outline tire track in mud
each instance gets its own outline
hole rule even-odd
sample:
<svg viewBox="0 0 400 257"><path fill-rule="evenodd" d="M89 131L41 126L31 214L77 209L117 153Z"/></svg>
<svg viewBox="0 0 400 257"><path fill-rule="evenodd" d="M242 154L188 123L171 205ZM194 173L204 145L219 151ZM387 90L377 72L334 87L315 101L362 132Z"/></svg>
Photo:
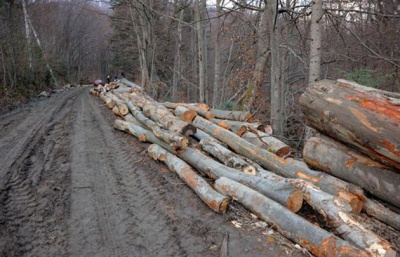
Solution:
<svg viewBox="0 0 400 257"><path fill-rule="evenodd" d="M82 96L78 109L78 116L75 126L72 150L72 198L69 249L72 256L76 255L123 256L183 256L187 255L181 247L178 239L175 235L174 227L170 228L168 218L158 206L160 196L154 188L146 186L141 180L127 178L127 175L132 168L132 163L136 157L130 155L121 148L121 144L110 124L100 113L98 104L89 96ZM77 142L84 142L82 145Z"/></svg>
<svg viewBox="0 0 400 257"><path fill-rule="evenodd" d="M61 256L65 254L65 239L66 229L62 221L65 217L65 211L68 200L68 185L64 181L69 175L68 154L64 151L68 145L67 137L68 127L71 123L70 111L75 96L84 91L76 89L66 92L64 96L58 95L40 103L32 104L28 110L17 112L15 117L9 115L0 123L7 125L2 127L9 130L0 141L0 161L1 165L0 182L0 243L0 255L9 256L42 256L57 255Z"/></svg>

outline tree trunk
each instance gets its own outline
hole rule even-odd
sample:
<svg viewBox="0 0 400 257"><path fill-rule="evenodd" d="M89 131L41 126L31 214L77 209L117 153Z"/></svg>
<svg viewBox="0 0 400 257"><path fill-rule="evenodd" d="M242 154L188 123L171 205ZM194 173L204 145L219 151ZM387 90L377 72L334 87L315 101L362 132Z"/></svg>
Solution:
<svg viewBox="0 0 400 257"><path fill-rule="evenodd" d="M200 145L202 150L210 154L216 158L221 162L227 166L243 171L245 173L252 175L256 175L257 171L255 167L246 162L243 158L224 147L214 140L211 140L206 138L201 140L200 141Z"/></svg>
<svg viewBox="0 0 400 257"><path fill-rule="evenodd" d="M399 170L400 168L400 137L398 132L400 124L400 100L383 96L375 92L370 92L368 89L364 90L360 85L357 89L351 85L327 80L322 80L313 87L309 87L300 98L300 105L309 125L328 135L348 144L359 150L374 159Z"/></svg>
<svg viewBox="0 0 400 257"><path fill-rule="evenodd" d="M216 191L187 164L183 161L174 155L168 152L160 146L155 144L153 144L148 147L148 154L155 160L159 160L165 163L168 167L171 170L178 174L179 177L202 199L204 203L208 206L214 211L220 213L225 213L229 203L229 198L220 194Z"/></svg>
<svg viewBox="0 0 400 257"><path fill-rule="evenodd" d="M198 116L193 120L193 125L216 138L225 143L234 151L258 163L263 167L285 177L294 178L301 178L310 181L318 186L323 190L336 196L347 199L347 200L353 208L353 212L357 212L361 211L365 198L362 193L362 191L359 187L348 183L327 174L312 170L309 169L306 164L300 162L292 159L284 159L259 147L257 147L236 135L234 133L222 128Z"/></svg>
<svg viewBox="0 0 400 257"><path fill-rule="evenodd" d="M301 207L303 201L301 190L297 189L294 185L290 184L288 180L279 176L269 177L269 179L265 179L257 176L252 176L228 167L210 158L196 150L188 147L181 151L177 152L172 149L169 145L154 136L154 134L140 126L120 120L116 120L114 124L114 128L128 132L136 137L141 141L145 141L160 145L160 146L174 154L175 154L189 164L214 179L223 176L249 185L256 190L270 197L283 205L287 208L293 211L298 211Z"/></svg>
<svg viewBox="0 0 400 257"><path fill-rule="evenodd" d="M267 222L277 228L278 231L288 238L301 245L316 256L370 256L365 252L350 245L350 244L317 226L316 226L299 216L294 214L275 202L255 191L232 180L222 177L215 181L215 188L221 193L232 197L241 204Z"/></svg>
<svg viewBox="0 0 400 257"><path fill-rule="evenodd" d="M363 211L369 215L387 224L400 231L400 215L394 212L382 205L377 202L368 199L365 204L363 208Z"/></svg>
<svg viewBox="0 0 400 257"><path fill-rule="evenodd" d="M260 131L254 130L250 130L253 132L247 132L240 136L242 138L251 143L266 150L275 154L280 157L285 158L289 156L292 152L292 148L281 141L272 136Z"/></svg>
<svg viewBox="0 0 400 257"><path fill-rule="evenodd" d="M210 111L215 117L215 118L231 120L245 122L252 122L253 118L253 114L249 113L251 112L234 111L230 111L215 109L210 109Z"/></svg>
<svg viewBox="0 0 400 257"><path fill-rule="evenodd" d="M217 107L219 95L219 89L220 89L222 85L221 84L221 51L220 39L219 39L221 31L221 17L223 13L222 10L221 4L221 0L216 0L216 9L217 15L215 23L216 23L215 33L216 33L215 37L214 54L215 52L214 72L214 76L212 98L212 107L215 108Z"/></svg>
<svg viewBox="0 0 400 257"><path fill-rule="evenodd" d="M307 140L303 149L303 159L310 165L333 175L360 186L377 197L400 208L400 178L400 174L395 172L390 168L370 159L346 146L327 137L321 135L318 137L312 137Z"/></svg>
<svg viewBox="0 0 400 257"><path fill-rule="evenodd" d="M312 0L312 10L311 21L310 36L311 40L310 45L310 54L309 77L309 86L313 86L315 82L320 79L321 67L321 40L322 36L321 27L321 21L323 14L322 4L322 0Z"/></svg>
<svg viewBox="0 0 400 257"><path fill-rule="evenodd" d="M343 205L337 201L334 197L321 191L311 183L298 183L299 188L302 188L304 195L304 199L318 212L323 215L325 219L340 236L357 246L369 252L373 256L384 256L388 257L390 256L395 257L396 253L392 245L372 232L364 227L349 214L347 208L343 208Z"/></svg>
<svg viewBox="0 0 400 257"><path fill-rule="evenodd" d="M175 150L183 149L187 147L189 142L187 138L175 133L164 130L159 127L159 125L152 120L148 118L135 106L132 103L128 102L127 105L129 109L136 119L140 122L146 127L153 132L154 135L169 144Z"/></svg>

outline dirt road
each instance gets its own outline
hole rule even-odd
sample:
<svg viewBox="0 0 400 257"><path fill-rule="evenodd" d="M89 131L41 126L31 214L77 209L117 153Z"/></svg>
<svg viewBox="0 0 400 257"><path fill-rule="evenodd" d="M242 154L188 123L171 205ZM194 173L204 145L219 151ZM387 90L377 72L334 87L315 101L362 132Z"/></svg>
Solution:
<svg viewBox="0 0 400 257"><path fill-rule="evenodd" d="M231 256L303 256L302 252L283 239L272 234L269 229L255 226L257 220L239 205L233 204L226 215L215 214L174 174L170 172L162 165L151 160L146 153L147 145L124 133L113 130L112 125L115 116L95 98L88 94L88 88L82 87L71 89L31 103L0 116L0 256L223 256L227 253ZM230 221L240 220L243 228L236 228ZM227 248L220 248L224 239L228 241Z"/></svg>

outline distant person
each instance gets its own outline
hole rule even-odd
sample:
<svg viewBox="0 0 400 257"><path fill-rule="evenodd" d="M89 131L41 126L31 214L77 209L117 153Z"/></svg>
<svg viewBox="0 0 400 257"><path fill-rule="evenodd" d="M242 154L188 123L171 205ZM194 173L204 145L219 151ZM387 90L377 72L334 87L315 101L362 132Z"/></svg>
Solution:
<svg viewBox="0 0 400 257"><path fill-rule="evenodd" d="M115 74L114 77L114 81L117 81L118 79L117 74Z"/></svg>
<svg viewBox="0 0 400 257"><path fill-rule="evenodd" d="M123 71L121 73L121 79L124 79L125 75Z"/></svg>
<svg viewBox="0 0 400 257"><path fill-rule="evenodd" d="M110 75L108 75L107 78L107 82L109 85L110 81Z"/></svg>

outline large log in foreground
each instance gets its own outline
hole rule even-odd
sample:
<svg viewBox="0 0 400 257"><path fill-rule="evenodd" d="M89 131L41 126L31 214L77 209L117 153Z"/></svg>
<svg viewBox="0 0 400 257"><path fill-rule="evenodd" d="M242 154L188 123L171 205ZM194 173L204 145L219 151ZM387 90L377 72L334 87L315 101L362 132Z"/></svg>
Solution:
<svg viewBox="0 0 400 257"><path fill-rule="evenodd" d="M304 199L317 211L324 216L325 219L340 236L347 240L371 253L372 256L388 256L395 257L396 255L395 251L392 245L379 236L368 230L352 217L348 212L348 207L339 202L332 196L321 191L312 184L307 182L305 183L297 183L303 189Z"/></svg>
<svg viewBox="0 0 400 257"><path fill-rule="evenodd" d="M252 144L241 138L235 134L212 123L200 117L196 117L193 122L193 125L206 132L225 143L234 151L256 162L265 168L285 177L294 178L301 178L309 181L320 187L324 191L347 200L353 208L353 212L356 213L360 212L365 201L362 191L359 187L350 184L344 181L327 174L309 169L307 166L298 161L289 159L285 159L278 157L278 156Z"/></svg>
<svg viewBox="0 0 400 257"><path fill-rule="evenodd" d="M313 224L299 216L285 209L285 208L257 192L249 188L227 178L221 177L215 181L215 188L221 193L230 196L236 200L264 220L271 224L275 225L279 232L302 246L317 256L370 256L369 254L353 246L341 239Z"/></svg>
<svg viewBox="0 0 400 257"><path fill-rule="evenodd" d="M383 96L376 91L371 91L368 89L362 90L363 86L359 86L355 90L352 85L328 80L318 81L315 86L307 88L300 98L300 105L309 125L318 129L331 137L336 138L352 146L376 160L400 170L400 135L399 131L400 121L400 99Z"/></svg>
<svg viewBox="0 0 400 257"><path fill-rule="evenodd" d="M323 170L335 176L360 186L379 198L400 208L400 174L394 171L390 168L370 159L366 156L359 153L342 144L322 135L318 137L312 137L307 140L303 149L303 158L309 165Z"/></svg>
<svg viewBox="0 0 400 257"><path fill-rule="evenodd" d="M171 170L178 174L179 177L202 199L205 204L211 208L215 212L225 213L229 203L229 198L220 194L216 191L202 178L193 171L191 167L183 161L174 155L168 152L160 146L155 144L153 144L148 147L148 152L151 157L155 160L159 160L165 163L168 167Z"/></svg>
<svg viewBox="0 0 400 257"><path fill-rule="evenodd" d="M159 145L165 149L176 155L200 171L208 175L209 177L216 178L223 176L248 185L260 192L275 200L296 213L302 206L303 199L301 190L297 189L295 185L291 184L290 180L277 176L272 176L267 179L247 174L228 167L189 147L176 153L169 145L154 136L154 134L140 126L132 123L120 120L116 120L114 124L114 128L123 131L128 132L136 137L140 140L150 142Z"/></svg>

